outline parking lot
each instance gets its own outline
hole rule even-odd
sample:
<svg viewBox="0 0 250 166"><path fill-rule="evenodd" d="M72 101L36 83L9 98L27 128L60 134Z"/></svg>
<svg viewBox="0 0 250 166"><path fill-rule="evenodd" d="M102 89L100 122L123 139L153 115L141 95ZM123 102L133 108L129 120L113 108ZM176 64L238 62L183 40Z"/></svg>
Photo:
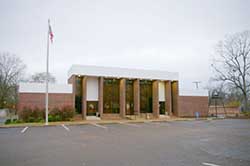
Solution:
<svg viewBox="0 0 250 166"><path fill-rule="evenodd" d="M42 165L75 166L96 166L100 165L105 166L161 166L165 165L174 166L200 166L204 165L213 166L250 166L250 120L228 120L196 121L155 122L139 123L101 124L77 125L71 126L63 125L43 127L2 128L0 128L0 165L7 166L17 165L22 166L38 166Z"/></svg>

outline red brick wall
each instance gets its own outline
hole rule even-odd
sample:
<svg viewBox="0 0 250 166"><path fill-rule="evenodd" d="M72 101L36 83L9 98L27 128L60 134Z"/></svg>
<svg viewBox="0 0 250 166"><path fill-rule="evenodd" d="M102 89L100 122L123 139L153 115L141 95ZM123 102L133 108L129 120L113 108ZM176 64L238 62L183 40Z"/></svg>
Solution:
<svg viewBox="0 0 250 166"><path fill-rule="evenodd" d="M178 116L181 117L193 117L195 116L195 112L199 112L200 116L205 117L203 116L207 116L208 112L208 97L206 96L179 96L179 105Z"/></svg>
<svg viewBox="0 0 250 166"><path fill-rule="evenodd" d="M19 93L18 110L22 110L23 107L27 107L32 108L37 107L41 109L44 109L45 107L45 94L41 93ZM64 106L74 106L73 101L73 94L69 94L63 93L64 94L58 93L52 93L50 94L49 95L49 109L51 109L55 107L60 108L61 108Z"/></svg>

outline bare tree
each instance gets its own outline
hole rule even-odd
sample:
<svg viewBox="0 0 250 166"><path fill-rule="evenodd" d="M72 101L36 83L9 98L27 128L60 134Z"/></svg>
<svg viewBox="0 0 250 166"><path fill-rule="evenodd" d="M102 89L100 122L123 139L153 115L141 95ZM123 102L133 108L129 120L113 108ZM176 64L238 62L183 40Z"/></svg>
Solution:
<svg viewBox="0 0 250 166"><path fill-rule="evenodd" d="M17 93L16 88L17 90L17 84L24 72L25 68L25 66L20 58L15 55L8 53L0 53L0 108L2 108L7 107L11 105L13 106L16 102L17 97Z"/></svg>
<svg viewBox="0 0 250 166"><path fill-rule="evenodd" d="M223 81L227 85L232 88L236 88L237 89L241 92L242 96L242 105L244 110L248 110L248 100L250 89L250 31L245 31L243 32L234 34L234 35L227 36L224 40L219 42L216 49L216 58L213 63L212 66L215 72L216 72L215 79L215 80L219 81Z"/></svg>
<svg viewBox="0 0 250 166"><path fill-rule="evenodd" d="M30 79L28 80L29 82L44 83L46 80L46 72L39 72L41 73L36 73L32 75ZM56 82L56 78L50 73L49 72L48 79L49 83L54 83Z"/></svg>

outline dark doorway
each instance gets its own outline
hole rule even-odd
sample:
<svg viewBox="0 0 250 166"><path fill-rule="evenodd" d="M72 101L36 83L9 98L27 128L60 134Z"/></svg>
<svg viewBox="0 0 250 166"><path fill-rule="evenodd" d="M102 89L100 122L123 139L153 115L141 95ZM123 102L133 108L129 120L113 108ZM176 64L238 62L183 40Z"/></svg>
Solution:
<svg viewBox="0 0 250 166"><path fill-rule="evenodd" d="M87 101L87 116L96 116L98 111L98 101Z"/></svg>
<svg viewBox="0 0 250 166"><path fill-rule="evenodd" d="M134 115L134 108L133 93L133 80L126 80L126 115Z"/></svg>
<svg viewBox="0 0 250 166"><path fill-rule="evenodd" d="M140 80L140 109L141 113L152 113L152 81L146 80Z"/></svg>
<svg viewBox="0 0 250 166"><path fill-rule="evenodd" d="M165 111L166 113L165 108L165 102L160 101L159 104L159 110L161 115L165 115L166 114Z"/></svg>

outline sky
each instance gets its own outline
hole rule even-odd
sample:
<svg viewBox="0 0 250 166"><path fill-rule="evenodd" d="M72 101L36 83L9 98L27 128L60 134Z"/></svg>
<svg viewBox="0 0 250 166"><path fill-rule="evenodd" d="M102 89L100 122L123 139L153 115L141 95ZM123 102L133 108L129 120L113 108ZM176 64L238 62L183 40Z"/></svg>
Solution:
<svg viewBox="0 0 250 166"><path fill-rule="evenodd" d="M68 77L67 73L72 64L76 64L132 68L162 70L179 72L180 82L180 87L186 89L195 88L194 81L201 81L200 87L205 87L209 84L208 80L213 74L211 71L211 65L214 54L215 45L227 35L250 29L250 0L170 0L128 0L124 1L114 0L76 0L72 1L64 0L0 0L0 52L7 52L18 55L27 66L26 75L28 76L37 72L46 72L46 57L48 24L47 21L49 17L54 35L54 42L50 47L50 61L49 70L56 78L58 83L66 83Z"/></svg>

